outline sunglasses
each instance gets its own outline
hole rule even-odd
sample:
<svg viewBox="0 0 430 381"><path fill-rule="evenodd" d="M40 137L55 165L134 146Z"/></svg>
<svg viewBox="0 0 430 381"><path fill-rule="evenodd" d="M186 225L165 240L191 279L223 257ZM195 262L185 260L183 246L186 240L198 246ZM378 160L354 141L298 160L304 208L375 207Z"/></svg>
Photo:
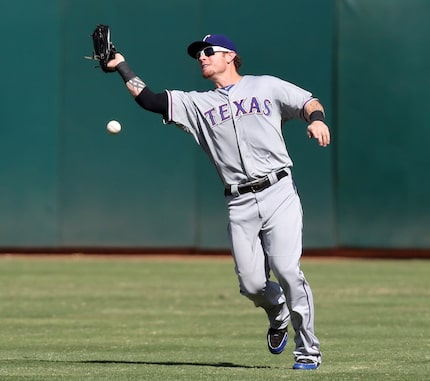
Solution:
<svg viewBox="0 0 430 381"><path fill-rule="evenodd" d="M209 57L213 55L217 52L231 52L231 50L218 46L209 46L199 51L196 56L196 59L199 59L202 55L203 54L207 57Z"/></svg>

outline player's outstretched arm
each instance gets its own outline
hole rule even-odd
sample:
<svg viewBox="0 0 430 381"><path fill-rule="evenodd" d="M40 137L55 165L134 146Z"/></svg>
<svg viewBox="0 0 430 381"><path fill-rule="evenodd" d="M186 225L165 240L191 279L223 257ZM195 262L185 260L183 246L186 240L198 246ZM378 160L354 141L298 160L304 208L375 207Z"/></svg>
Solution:
<svg viewBox="0 0 430 381"><path fill-rule="evenodd" d="M110 70L114 71L118 71L123 78L128 89L131 95L136 98L146 86L146 85L128 66L125 61L125 57L120 53L116 53L114 59L109 61L107 65Z"/></svg>
<svg viewBox="0 0 430 381"><path fill-rule="evenodd" d="M161 114L165 117L167 116L168 100L166 92L155 94L147 86L131 69L128 65L123 55L119 53L116 53L114 59L110 60L107 65L110 70L118 72L122 77L129 92L135 99L138 104L146 110Z"/></svg>
<svg viewBox="0 0 430 381"><path fill-rule="evenodd" d="M320 102L316 98L306 104L304 111L305 118L309 123L307 131L309 138L313 138L317 139L320 146L325 147L330 143L330 132L328 127L325 123L325 116L324 109Z"/></svg>

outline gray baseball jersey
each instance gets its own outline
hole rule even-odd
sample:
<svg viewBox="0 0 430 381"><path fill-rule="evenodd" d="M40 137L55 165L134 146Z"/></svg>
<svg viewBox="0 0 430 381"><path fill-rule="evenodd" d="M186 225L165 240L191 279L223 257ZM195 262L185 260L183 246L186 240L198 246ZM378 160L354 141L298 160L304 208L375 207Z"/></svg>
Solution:
<svg viewBox="0 0 430 381"><path fill-rule="evenodd" d="M271 76L248 76L243 77L238 84L229 89L220 89L204 92L197 92L169 91L169 109L168 122L172 122L180 126L186 131L192 134L212 160L224 184L237 184L260 178L277 169L292 166L292 161L287 151L282 132L282 123L293 118L303 119L303 107L312 97L311 93L278 78Z"/></svg>
<svg viewBox="0 0 430 381"><path fill-rule="evenodd" d="M271 329L284 329L291 321L296 333L294 353L296 357L307 356L321 362L319 342L314 333L314 309L311 289L300 268L300 259L302 251L302 212L300 200L291 175L292 161L287 151L282 132L282 124L291 119L304 119L303 111L306 103L314 99L311 93L281 79L271 76L252 76L246 75L235 86L203 92L168 91L169 106L167 122L176 124L192 135L200 146L206 151L216 168L225 186L243 184L272 174L282 168L289 174L262 191L231 195L226 198L229 215L229 236L241 293L266 311ZM279 283L270 280L267 264Z"/></svg>

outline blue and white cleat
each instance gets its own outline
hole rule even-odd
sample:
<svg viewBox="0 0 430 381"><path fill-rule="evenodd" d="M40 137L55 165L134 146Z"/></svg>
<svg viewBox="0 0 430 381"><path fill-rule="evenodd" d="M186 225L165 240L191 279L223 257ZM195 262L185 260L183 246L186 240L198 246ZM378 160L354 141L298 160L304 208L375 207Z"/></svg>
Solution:
<svg viewBox="0 0 430 381"><path fill-rule="evenodd" d="M273 354L281 354L284 349L287 343L288 339L288 331L287 327L283 329L279 329L269 328L269 329L267 333L267 339L268 347L269 351Z"/></svg>
<svg viewBox="0 0 430 381"><path fill-rule="evenodd" d="M300 370L314 370L318 369L321 364L321 358L319 355L318 357L312 356L297 356L295 360L295 364L293 365L293 369Z"/></svg>

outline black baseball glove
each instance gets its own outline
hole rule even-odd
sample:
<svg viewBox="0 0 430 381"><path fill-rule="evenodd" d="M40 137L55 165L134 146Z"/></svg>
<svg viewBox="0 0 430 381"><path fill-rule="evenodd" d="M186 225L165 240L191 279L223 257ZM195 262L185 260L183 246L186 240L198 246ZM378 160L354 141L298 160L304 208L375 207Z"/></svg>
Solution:
<svg viewBox="0 0 430 381"><path fill-rule="evenodd" d="M107 65L110 60L114 59L116 51L115 47L110 40L110 29L108 25L101 25L97 25L97 26L92 34L93 48L93 59L99 61L100 67L105 73L115 71L112 69L108 69Z"/></svg>

